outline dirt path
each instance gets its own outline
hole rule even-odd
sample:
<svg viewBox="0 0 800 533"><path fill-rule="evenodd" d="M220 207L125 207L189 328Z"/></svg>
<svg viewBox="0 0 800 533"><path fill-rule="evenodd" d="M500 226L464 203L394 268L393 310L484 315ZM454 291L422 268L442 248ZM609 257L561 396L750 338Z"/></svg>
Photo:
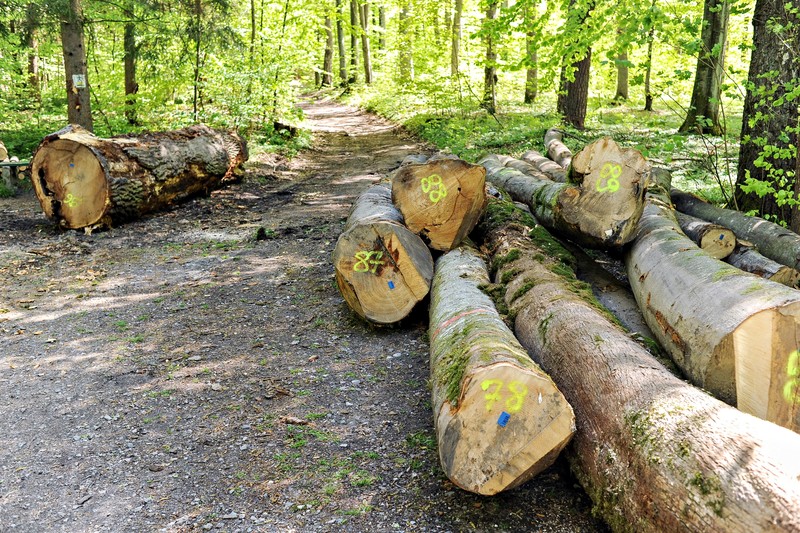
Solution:
<svg viewBox="0 0 800 533"><path fill-rule="evenodd" d="M456 489L444 478L438 465L431 425L425 309L399 328L374 330L353 317L337 292L329 258L353 198L420 146L375 117L331 103L307 104L308 125L317 132L314 147L288 163L269 156L254 157L244 182L165 212L96 235L57 232L43 216L32 194L0 202L0 524L0 531L441 531L605 531L590 515L588 502L561 463L518 490L493 498L482 498ZM267 239L253 238L262 226Z"/></svg>

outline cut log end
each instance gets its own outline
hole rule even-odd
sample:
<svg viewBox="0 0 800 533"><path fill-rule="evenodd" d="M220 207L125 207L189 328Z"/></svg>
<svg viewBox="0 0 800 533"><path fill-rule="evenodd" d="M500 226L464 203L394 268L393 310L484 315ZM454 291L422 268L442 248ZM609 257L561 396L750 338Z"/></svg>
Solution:
<svg viewBox="0 0 800 533"><path fill-rule="evenodd" d="M713 257L717 259L722 259L730 255L735 245L736 238L732 231L722 228L715 231L710 231L703 235L699 244L700 248Z"/></svg>
<svg viewBox="0 0 800 533"><path fill-rule="evenodd" d="M739 409L800 433L800 350L796 341L800 336L800 301L789 305L763 311L749 318L738 327L733 335L735 353L737 404Z"/></svg>
<svg viewBox="0 0 800 533"><path fill-rule="evenodd" d="M542 374L510 364L501 363L479 368L477 372L465 376L457 411L445 426L440 428L440 457L449 479L466 490L485 495L492 495L520 485L551 465L574 433L574 416L571 408L550 379ZM450 409L449 403L444 403L442 409Z"/></svg>

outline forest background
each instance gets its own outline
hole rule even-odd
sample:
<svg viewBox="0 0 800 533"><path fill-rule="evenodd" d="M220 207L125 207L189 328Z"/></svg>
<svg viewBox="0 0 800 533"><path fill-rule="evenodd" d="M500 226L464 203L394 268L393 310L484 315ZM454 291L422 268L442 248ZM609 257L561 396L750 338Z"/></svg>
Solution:
<svg viewBox="0 0 800 533"><path fill-rule="evenodd" d="M419 136L470 161L488 152L515 154L541 146L543 131L558 124L566 129L568 146L576 148L603 134L638 148L654 163L673 169L678 186L704 194L709 199L800 228L798 168L798 101L800 85L800 0L706 0L703 4L687 0L567 0L555 2L532 0L297 0L233 2L226 0L0 0L0 139L12 154L26 160L43 137L70 122L82 124L101 136L177 128L198 122L237 129L248 137L253 151L276 150L290 155L310 143L309 134L296 127L301 121L299 96L320 88L402 123Z"/></svg>

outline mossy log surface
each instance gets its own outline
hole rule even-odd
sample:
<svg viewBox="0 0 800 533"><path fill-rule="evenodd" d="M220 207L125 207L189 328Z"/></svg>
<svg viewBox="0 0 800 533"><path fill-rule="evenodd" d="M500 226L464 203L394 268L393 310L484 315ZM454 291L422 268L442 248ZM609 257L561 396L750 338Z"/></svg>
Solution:
<svg viewBox="0 0 800 533"><path fill-rule="evenodd" d="M503 224L501 217L492 218L485 243L493 252L493 264L500 265L494 279L506 281L505 300L516 317L514 330L519 340L555 381L575 409L577 432L566 452L575 473L595 503L597 511L615 531L643 533L684 532L800 532L800 461L796 461L800 435L732 408L674 376L590 303L571 277L563 275L566 265L550 259L550 246L542 248L528 238L528 229L518 223ZM530 287L520 297L521 287Z"/></svg>
<svg viewBox="0 0 800 533"><path fill-rule="evenodd" d="M176 131L146 133L108 138L99 138L77 125L71 125L44 138L34 154L31 163L34 190L45 214L63 227L72 229L105 226L139 217L145 213L161 209L195 195L207 193L241 177L243 173L242 165L247 158L246 142L234 132L213 129L199 125Z"/></svg>
<svg viewBox="0 0 800 533"><path fill-rule="evenodd" d="M551 379L533 362L497 313L493 301L479 288L488 284L489 276L483 259L473 247L462 245L438 258L431 296L430 319L431 374L434 417L440 460L446 476L457 486L479 494L490 495L518 486L552 464L574 433L574 416L571 408Z"/></svg>
<svg viewBox="0 0 800 533"><path fill-rule="evenodd" d="M593 248L619 248L632 239L644 205L645 184L649 166L638 151L630 149L621 149L611 138L603 138L588 145L575 156L568 171L569 183L561 183L535 177L504 166L497 156L488 156L480 162L487 170L487 179L508 192L514 200L527 204L542 225L579 243Z"/></svg>
<svg viewBox="0 0 800 533"><path fill-rule="evenodd" d="M742 271L709 256L683 234L675 218L673 210L655 199L650 199L640 222L637 235L625 257L627 272L633 292L649 326L676 363L692 382L744 411L800 432L800 367L793 359L800 336L800 292Z"/></svg>
<svg viewBox="0 0 800 533"><path fill-rule="evenodd" d="M554 129L549 129L544 136L544 146L549 156L552 160L566 170L571 164L573 155L570 149L562 142L563 134L560 130Z"/></svg>
<svg viewBox="0 0 800 533"><path fill-rule="evenodd" d="M391 202L391 191L388 184L376 184L362 193L354 203L342 233L337 241L332 257L338 286L343 297L356 314L368 321L377 324L390 324L400 321L410 313L414 306L428 294L433 274L433 261L429 249L421 239L403 225L403 217Z"/></svg>
<svg viewBox="0 0 800 533"><path fill-rule="evenodd" d="M561 182L566 182L566 169L554 161L544 156L535 150L528 150L521 157L522 160L531 164L554 181Z"/></svg>
<svg viewBox="0 0 800 533"><path fill-rule="evenodd" d="M791 287L796 288L800 282L800 272L788 266L781 264L766 257L759 253L751 243L744 241L739 241L732 253L724 260L733 266L761 277Z"/></svg>
<svg viewBox="0 0 800 533"><path fill-rule="evenodd" d="M800 271L800 235L793 232L779 225L760 218L746 215L740 212L715 206L706 202L694 195L673 189L671 193L672 202L678 210L696 217L730 228L738 238L752 243L762 255Z"/></svg>
<svg viewBox="0 0 800 533"><path fill-rule="evenodd" d="M729 256L733 251L736 245L736 237L733 231L723 226L713 223L679 212L675 212L676 218L684 234L692 240L697 246L716 259L723 259Z"/></svg>
<svg viewBox="0 0 800 533"><path fill-rule="evenodd" d="M485 170L479 166L470 164L458 159L452 159L445 155L431 157L425 164L409 164L401 167L392 177L392 200L403 215L407 227L422 237L431 248L442 251L450 250L459 244L475 226L483 213L486 204L485 183Z"/></svg>

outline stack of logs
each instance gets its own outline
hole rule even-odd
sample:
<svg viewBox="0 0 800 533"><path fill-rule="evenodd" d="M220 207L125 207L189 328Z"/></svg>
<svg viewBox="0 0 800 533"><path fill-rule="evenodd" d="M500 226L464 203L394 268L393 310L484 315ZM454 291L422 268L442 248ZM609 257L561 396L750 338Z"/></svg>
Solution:
<svg viewBox="0 0 800 533"><path fill-rule="evenodd" d="M418 255L398 252L400 226L432 246L443 220L425 212L454 190L446 172L420 160L403 166L388 184L377 184L370 194L380 196L380 208L364 211L357 201L334 256L337 278L349 304L370 322L389 323L364 315L360 292L377 308L394 306L384 285L415 276L407 273L411 262L419 274L414 293L427 292L426 281L432 280L429 327L434 416L442 468L454 483L475 493L492 494L518 485L551 463L562 450L602 516L614 530L800 531L800 463L796 459L800 427L800 294L797 290L800 237L767 222L717 208L671 188L669 172L652 168L636 150L620 148L608 137L591 143L573 157L556 129L545 136L546 157L531 150L518 159L492 154L481 161L487 181L498 188L471 237L480 244L480 252L466 237L478 217L468 217L436 251L435 271L420 245ZM585 246L622 251L630 284L644 318L665 350L689 380L712 395L676 377L600 308L587 285L575 279L575 258L549 232ZM399 207L413 205L399 192L418 189L427 199L406 213ZM392 230L358 228L383 217ZM483 212L483 179L478 200L469 202ZM744 256L755 257L761 266L752 270ZM496 307L513 323L513 333L506 327ZM363 235L346 248L349 233Z"/></svg>

